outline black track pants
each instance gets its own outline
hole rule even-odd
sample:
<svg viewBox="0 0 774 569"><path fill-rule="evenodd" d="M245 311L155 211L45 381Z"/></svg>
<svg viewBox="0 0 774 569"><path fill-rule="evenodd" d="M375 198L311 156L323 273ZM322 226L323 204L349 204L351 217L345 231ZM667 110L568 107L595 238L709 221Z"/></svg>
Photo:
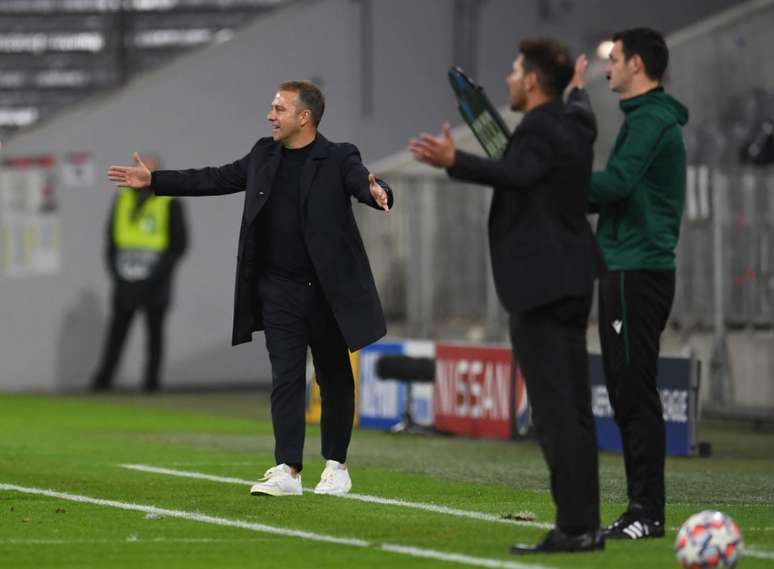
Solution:
<svg viewBox="0 0 774 569"><path fill-rule="evenodd" d="M664 521L665 497L664 471L666 439L662 405L656 382L661 333L665 327L673 301L675 286L675 271L612 271L599 279L599 331L605 376L609 397L622 438L630 511L641 513L657 521Z"/></svg>

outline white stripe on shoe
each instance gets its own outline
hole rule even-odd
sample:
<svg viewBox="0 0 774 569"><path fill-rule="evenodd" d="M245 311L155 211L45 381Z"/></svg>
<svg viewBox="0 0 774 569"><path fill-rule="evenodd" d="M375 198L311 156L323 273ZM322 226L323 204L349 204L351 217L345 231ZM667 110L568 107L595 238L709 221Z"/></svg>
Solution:
<svg viewBox="0 0 774 569"><path fill-rule="evenodd" d="M637 539L648 536L649 532L648 527L644 525L639 521L636 521L631 524L622 530L622 532L629 536L632 539Z"/></svg>

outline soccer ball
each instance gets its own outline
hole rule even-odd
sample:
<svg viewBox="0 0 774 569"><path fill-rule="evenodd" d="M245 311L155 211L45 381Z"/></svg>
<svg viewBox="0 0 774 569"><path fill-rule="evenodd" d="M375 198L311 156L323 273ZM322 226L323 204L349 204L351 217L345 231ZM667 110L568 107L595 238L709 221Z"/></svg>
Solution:
<svg viewBox="0 0 774 569"><path fill-rule="evenodd" d="M742 536L737 526L731 518L718 511L703 511L690 517L679 529L675 543L676 558L684 569L729 569L734 567L741 557L743 546Z"/></svg>

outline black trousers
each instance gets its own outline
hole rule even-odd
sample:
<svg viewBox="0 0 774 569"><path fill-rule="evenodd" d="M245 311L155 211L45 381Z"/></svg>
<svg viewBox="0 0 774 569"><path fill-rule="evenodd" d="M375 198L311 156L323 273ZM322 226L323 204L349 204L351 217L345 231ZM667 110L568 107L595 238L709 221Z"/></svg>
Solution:
<svg viewBox="0 0 774 569"><path fill-rule="evenodd" d="M111 386L116 369L120 361L129 328L136 312L141 309L145 315L146 329L146 359L144 373L144 390L153 391L158 389L160 385L159 375L164 351L164 338L163 329L168 306L164 304L154 304L139 303L133 298L123 298L120 293L113 294L112 313L107 340L103 348L100 364L93 380L93 389L107 389Z"/></svg>
<svg viewBox="0 0 774 569"><path fill-rule="evenodd" d="M521 367L532 407L532 418L538 440L549 469L551 492L557 509L556 524L560 530L572 534L599 529L599 493L598 460L595 425L591 407L589 364L586 342L586 332L592 295L583 297L568 298L528 311L511 314L510 329L515 358Z"/></svg>
<svg viewBox="0 0 774 569"><path fill-rule="evenodd" d="M606 383L615 419L621 433L627 483L629 510L663 522L665 506L665 488L664 475L666 439L662 405L656 382L661 333L664 329L671 309L675 290L675 271L615 271L604 275L599 282L599 332Z"/></svg>
<svg viewBox="0 0 774 569"><path fill-rule="evenodd" d="M330 307L317 283L301 283L270 274L259 277L259 283L266 342L272 369L271 413L275 438L275 459L277 464L284 463L301 470L303 465L303 451L305 435L305 419L306 367L307 347L311 349L322 404L321 425L321 451L324 458L344 463L351 438L354 416L354 380L347 346Z"/></svg>

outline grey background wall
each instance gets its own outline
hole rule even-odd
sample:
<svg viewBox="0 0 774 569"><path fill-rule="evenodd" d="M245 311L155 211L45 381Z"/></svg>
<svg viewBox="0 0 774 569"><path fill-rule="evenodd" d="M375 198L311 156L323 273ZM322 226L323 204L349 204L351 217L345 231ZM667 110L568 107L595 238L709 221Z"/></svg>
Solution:
<svg viewBox="0 0 774 569"><path fill-rule="evenodd" d="M44 153L60 158L71 151L91 153L99 175L93 185L60 190L62 267L56 275L16 278L0 275L0 389L71 389L85 387L96 361L105 327L109 288L102 262L103 229L113 190L101 175L109 164L127 162L133 150L160 153L167 168L179 168L228 162L246 154L255 139L268 134L264 118L277 83L290 78L311 78L322 83L329 103L321 131L332 140L351 140L360 146L366 161L373 161L403 148L408 138L420 129L435 129L443 120L456 120L456 109L444 76L449 64L460 62L472 70L499 105L505 102L503 80L514 56L518 39L530 35L559 35L576 50L592 48L604 32L635 25L654 25L667 32L734 3L721 0L683 2L596 1L555 3L500 0L485 1L477 14L468 14L462 29L458 15L466 3L449 0L407 0L373 1L327 0L302 3L249 26L227 43L200 51L134 82L121 91L78 107L11 141L2 148L3 157ZM236 243L242 195L186 201L193 242L177 276L175 305L168 326L166 385L269 381L269 367L260 333L251 345L229 348ZM140 322L135 325L119 384L138 384L142 360ZM384 223L378 213L367 212L367 223Z"/></svg>

